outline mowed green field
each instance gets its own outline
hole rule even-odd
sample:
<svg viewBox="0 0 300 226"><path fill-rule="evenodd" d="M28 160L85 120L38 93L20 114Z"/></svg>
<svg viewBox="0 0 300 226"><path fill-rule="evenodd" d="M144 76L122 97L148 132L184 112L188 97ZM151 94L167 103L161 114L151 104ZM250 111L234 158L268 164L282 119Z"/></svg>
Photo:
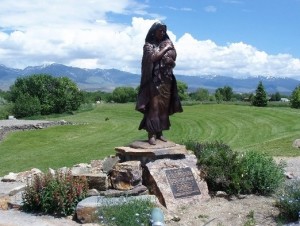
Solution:
<svg viewBox="0 0 300 226"><path fill-rule="evenodd" d="M94 159L102 159L107 156L115 154L115 147L127 145L133 141L146 139L147 135L145 131L141 131L137 129L143 114L134 111L134 103L129 104L100 104L93 110L72 115L46 120L66 120L77 124L74 125L57 126L39 130L23 131L10 133L0 144L0 176L12 172L18 172L35 168L46 170L50 168L56 169L65 166L71 166L77 163L88 163ZM240 151L254 150L264 152L272 156L295 156L300 155L300 150L292 148L292 142L300 137L300 110L282 107L272 108L260 108L249 106L214 104L205 104L201 105L184 106L184 112L171 116L171 129L163 134L168 138L177 143L190 139L201 142L212 141L221 141L229 145L233 150Z"/></svg>

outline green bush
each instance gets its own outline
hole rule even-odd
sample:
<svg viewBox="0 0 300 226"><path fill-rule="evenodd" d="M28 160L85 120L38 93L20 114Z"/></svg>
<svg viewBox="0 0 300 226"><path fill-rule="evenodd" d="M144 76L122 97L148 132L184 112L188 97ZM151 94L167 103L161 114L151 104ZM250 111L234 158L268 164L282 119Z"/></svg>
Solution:
<svg viewBox="0 0 300 226"><path fill-rule="evenodd" d="M195 154L198 160L198 164L206 176L206 180L208 185L209 190L213 192L216 191L224 191L230 194L236 194L240 192L240 188L241 174L242 169L240 167L239 162L238 153L231 150L229 146L221 142L204 143L200 143L192 141L185 142L187 149L192 150Z"/></svg>
<svg viewBox="0 0 300 226"><path fill-rule="evenodd" d="M277 164L272 158L261 153L253 152L247 152L243 154L234 151L227 145L221 142L203 143L192 141L188 141L184 143L188 149L193 151L197 157L200 170L204 173L210 192L223 191L229 194L255 194L268 195L273 193L277 187L281 185L284 179L283 166Z"/></svg>
<svg viewBox="0 0 300 226"><path fill-rule="evenodd" d="M286 184L280 189L276 195L277 199L276 201L276 205L279 209L280 213L279 217L283 219L290 222L298 220L300 216L300 180L296 180Z"/></svg>
<svg viewBox="0 0 300 226"><path fill-rule="evenodd" d="M87 192L88 188L86 177L74 178L69 171L66 173L58 172L54 176L50 173L39 175L35 175L31 183L28 182L24 192L22 196L23 202L23 210L27 212L39 212L48 214L52 214L60 216L65 216L73 214L75 210L77 203L86 197Z"/></svg>
<svg viewBox="0 0 300 226"><path fill-rule="evenodd" d="M241 182L242 183L241 188L241 192L245 194L250 193L254 194L269 195L275 192L278 187L284 182L284 172L282 164L277 165L273 158L263 153L253 152L255 151L250 151L244 153L240 158L240 165L243 170Z"/></svg>
<svg viewBox="0 0 300 226"><path fill-rule="evenodd" d="M142 200L134 199L126 202L122 204L114 205L110 203L99 208L97 215L99 220L101 224L111 226L134 226L149 225L150 215L152 209L155 205L149 200Z"/></svg>

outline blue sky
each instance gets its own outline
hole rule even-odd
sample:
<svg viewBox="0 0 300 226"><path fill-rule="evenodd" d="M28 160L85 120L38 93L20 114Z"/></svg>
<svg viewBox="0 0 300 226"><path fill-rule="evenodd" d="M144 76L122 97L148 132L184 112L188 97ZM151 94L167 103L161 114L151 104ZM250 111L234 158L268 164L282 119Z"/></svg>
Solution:
<svg viewBox="0 0 300 226"><path fill-rule="evenodd" d="M212 40L219 45L223 45L234 42L243 42L251 45L270 54L289 53L296 57L300 58L300 44L299 46L300 30L297 28L300 15L300 0L204 0L173 1L164 1L165 6L157 6L161 1L151 1L150 12L158 12L166 17L165 21L178 36L182 36L186 32L191 33L197 40L204 40L208 39ZM172 2L176 2L175 6Z"/></svg>
<svg viewBox="0 0 300 226"><path fill-rule="evenodd" d="M300 79L300 31L298 23L300 15L300 0L159 0L147 0L143 1L127 0L18 0L0 0L0 64L10 67L19 68L55 63L84 68L114 68L134 73L140 73L140 66L144 41L147 31L155 21L160 20L168 25L168 33L175 45L178 55L175 73L189 75L204 75L208 76L219 75L238 77L259 76L289 77Z"/></svg>

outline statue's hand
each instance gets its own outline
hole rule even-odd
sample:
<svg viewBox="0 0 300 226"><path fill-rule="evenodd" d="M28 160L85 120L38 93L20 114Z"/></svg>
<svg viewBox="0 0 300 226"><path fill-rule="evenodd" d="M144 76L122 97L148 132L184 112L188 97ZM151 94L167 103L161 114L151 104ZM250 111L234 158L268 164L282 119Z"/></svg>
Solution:
<svg viewBox="0 0 300 226"><path fill-rule="evenodd" d="M167 43L165 47L166 52L167 51L173 49L174 49L174 47L171 43Z"/></svg>

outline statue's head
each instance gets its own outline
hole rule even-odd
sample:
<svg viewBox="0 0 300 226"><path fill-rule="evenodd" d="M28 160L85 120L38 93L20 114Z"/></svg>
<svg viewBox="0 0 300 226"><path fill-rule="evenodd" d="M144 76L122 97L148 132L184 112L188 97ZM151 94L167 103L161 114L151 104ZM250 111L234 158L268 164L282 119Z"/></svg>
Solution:
<svg viewBox="0 0 300 226"><path fill-rule="evenodd" d="M156 22L152 25L147 34L145 41L151 43L158 41L162 41L166 39L169 39L169 36L167 34L167 27L164 23L157 21L159 22Z"/></svg>

